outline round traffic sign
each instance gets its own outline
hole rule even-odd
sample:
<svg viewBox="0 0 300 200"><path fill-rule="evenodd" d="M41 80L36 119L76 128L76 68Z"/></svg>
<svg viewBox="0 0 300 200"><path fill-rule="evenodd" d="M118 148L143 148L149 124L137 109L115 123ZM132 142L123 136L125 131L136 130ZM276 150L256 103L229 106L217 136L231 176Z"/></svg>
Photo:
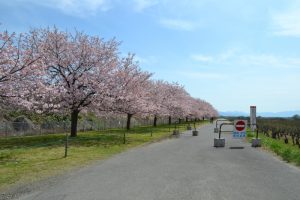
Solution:
<svg viewBox="0 0 300 200"><path fill-rule="evenodd" d="M237 121L235 125L236 130L239 131L243 131L245 129L246 125L244 121Z"/></svg>

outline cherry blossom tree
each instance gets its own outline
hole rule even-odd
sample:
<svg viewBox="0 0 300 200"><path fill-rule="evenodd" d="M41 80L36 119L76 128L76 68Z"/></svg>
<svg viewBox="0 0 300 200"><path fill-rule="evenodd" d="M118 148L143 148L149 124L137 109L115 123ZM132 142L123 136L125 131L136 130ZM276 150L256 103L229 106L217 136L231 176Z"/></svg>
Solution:
<svg viewBox="0 0 300 200"><path fill-rule="evenodd" d="M207 118L214 117L218 116L218 112L214 109L212 105L205 101L198 98L193 98L192 103L190 104L193 109L190 110L192 111L191 114L192 116L199 119L200 118Z"/></svg>
<svg viewBox="0 0 300 200"><path fill-rule="evenodd" d="M181 86L177 83L166 83L168 82L164 83L163 91L164 99L166 99L165 101L161 101L162 105L163 110L164 109L163 113L169 117L169 124L171 124L172 118L172 117L177 118L181 118L184 111L184 107L186 106L183 98L186 94L186 92L183 87L184 86Z"/></svg>
<svg viewBox="0 0 300 200"><path fill-rule="evenodd" d="M26 107L38 113L46 112L67 113L71 115L71 136L75 137L77 133L77 126L78 116L80 112L108 113L127 114L127 129L130 129L131 118L135 115L150 115L154 117L153 125L156 126L158 117L168 116L170 125L172 118L189 118L214 117L218 114L211 104L203 100L193 98L179 83L170 83L160 80L150 80L152 74L142 70L134 59L134 54L129 54L124 58L120 58L118 51L119 43L114 39L106 41L96 36L92 36L76 31L72 33L65 31L61 31L54 27L46 29L33 29L28 33L19 35L5 31L0 33L0 108L9 102Z"/></svg>
<svg viewBox="0 0 300 200"><path fill-rule="evenodd" d="M177 104L175 108L177 118L179 119L179 124L183 118L187 118L190 114L190 101L191 97L189 93L182 87L181 89L177 91L176 96Z"/></svg>
<svg viewBox="0 0 300 200"><path fill-rule="evenodd" d="M162 80L155 80L157 81L152 81L150 86L148 90L150 93L150 100L152 103L153 107L154 108L150 111L154 118L153 122L153 126L156 126L157 121L158 117L168 116L169 118L169 124L171 124L171 116L172 116L176 115L178 118L180 112L183 112L183 109L187 109L186 108L185 104L181 104L183 100L182 98L187 94L184 89L177 84L175 83L172 84Z"/></svg>
<svg viewBox="0 0 300 200"><path fill-rule="evenodd" d="M149 100L149 92L145 89L148 88L149 80L152 74L148 72L141 70L138 63L134 61L134 54L130 54L125 58L121 59L119 63L117 72L115 74L115 87L112 91L113 97L114 95L114 100L110 108L113 111L119 113L123 113L127 115L127 123L126 127L129 131L132 116L138 114L149 113L153 106Z"/></svg>
<svg viewBox="0 0 300 200"><path fill-rule="evenodd" d="M153 106L153 108L151 111L151 116L152 114L154 118L153 122L153 126L156 127L157 123L157 119L159 116L163 116L166 115L166 109L164 109L163 102L168 100L168 95L166 92L166 84L165 82L161 80L156 80L158 81L151 81L150 80L148 89L149 93L149 100Z"/></svg>
<svg viewBox="0 0 300 200"><path fill-rule="evenodd" d="M74 34L67 32L60 31L56 28L51 29L37 29L33 31L34 41L39 47L39 51L43 64L42 72L37 81L39 90L36 95L37 102L40 101L48 108L56 108L56 110L66 110L70 112L71 118L71 136L74 137L77 135L77 127L78 115L81 110L90 108L91 104L96 102L100 103L111 94L109 92L113 79L113 73L117 66L117 60L118 56L117 52L119 43L114 40L104 41L98 37L93 37L77 31Z"/></svg>
<svg viewBox="0 0 300 200"><path fill-rule="evenodd" d="M208 118L213 117L217 117L218 115L218 113L216 109L209 103L203 100L199 100L202 101L203 106L202 107L204 113L204 117Z"/></svg>
<svg viewBox="0 0 300 200"><path fill-rule="evenodd" d="M28 86L28 78L34 74L38 65L39 58L40 58L36 52L36 46L29 43L31 38L27 35L23 36L22 34L18 35L15 33L11 33L11 35L8 31L0 32L0 97L1 107L11 103L25 106L25 100L26 91L26 86Z"/></svg>
<svg viewBox="0 0 300 200"><path fill-rule="evenodd" d="M163 101L155 101L157 102L161 102L161 108L165 109L160 109L161 113L168 113L169 117L169 124L171 124L171 117L176 117L180 120L185 117L186 119L191 118L198 118L216 116L218 115L216 110L208 103L202 100L191 97L185 89L181 86L176 83L171 84L167 83L163 83L165 87L160 87L160 94L165 97L156 97Z"/></svg>

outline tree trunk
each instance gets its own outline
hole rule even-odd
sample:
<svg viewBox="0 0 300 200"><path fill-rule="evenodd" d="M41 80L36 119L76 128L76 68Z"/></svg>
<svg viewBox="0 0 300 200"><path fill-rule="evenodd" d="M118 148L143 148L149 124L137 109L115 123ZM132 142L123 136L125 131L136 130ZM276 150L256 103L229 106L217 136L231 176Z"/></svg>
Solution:
<svg viewBox="0 0 300 200"><path fill-rule="evenodd" d="M171 116L169 116L169 125L171 125Z"/></svg>
<svg viewBox="0 0 300 200"><path fill-rule="evenodd" d="M157 116L155 114L154 119L153 126L156 127L157 125Z"/></svg>
<svg viewBox="0 0 300 200"><path fill-rule="evenodd" d="M276 134L274 130L272 130L271 134L273 139L276 139Z"/></svg>
<svg viewBox="0 0 300 200"><path fill-rule="evenodd" d="M186 122L188 122L188 117L186 117Z"/></svg>
<svg viewBox="0 0 300 200"><path fill-rule="evenodd" d="M77 135L77 126L78 118L79 110L75 109L77 110L72 110L71 117L71 135L69 136L73 137L76 137Z"/></svg>
<svg viewBox="0 0 300 200"><path fill-rule="evenodd" d="M181 124L181 118L178 119L179 124Z"/></svg>
<svg viewBox="0 0 300 200"><path fill-rule="evenodd" d="M130 130L131 119L133 115L134 114L127 114L127 127L126 125L127 130Z"/></svg>

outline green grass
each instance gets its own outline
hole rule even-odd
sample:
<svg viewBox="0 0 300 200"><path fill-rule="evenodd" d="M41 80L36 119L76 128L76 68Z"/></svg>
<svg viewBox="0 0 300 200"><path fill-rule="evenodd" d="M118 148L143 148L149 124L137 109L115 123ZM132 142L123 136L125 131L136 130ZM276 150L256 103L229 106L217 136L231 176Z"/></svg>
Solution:
<svg viewBox="0 0 300 200"><path fill-rule="evenodd" d="M259 138L261 138L262 142L262 147L273 152L282 158L284 161L296 164L298 166L300 166L300 148L297 146L290 143L289 144L285 144L283 140L279 140L268 137L262 134L259 134ZM248 133L247 136L249 140L253 137L252 133Z"/></svg>
<svg viewBox="0 0 300 200"><path fill-rule="evenodd" d="M167 125L163 125L156 127L138 127L134 128L128 132L126 130L126 144L123 143L124 130L118 129L114 129L103 131L80 132L76 138L69 138L68 156L64 159L64 152L65 134L55 134L40 136L30 136L18 137L0 138L0 190L4 190L11 186L36 181L54 175L58 175L72 169L86 165L96 160L101 160L134 147L166 138L172 134L169 132L174 130L174 124L171 128ZM186 130L186 124L181 124L179 127L181 131ZM196 124L198 125L203 124L203 122Z"/></svg>

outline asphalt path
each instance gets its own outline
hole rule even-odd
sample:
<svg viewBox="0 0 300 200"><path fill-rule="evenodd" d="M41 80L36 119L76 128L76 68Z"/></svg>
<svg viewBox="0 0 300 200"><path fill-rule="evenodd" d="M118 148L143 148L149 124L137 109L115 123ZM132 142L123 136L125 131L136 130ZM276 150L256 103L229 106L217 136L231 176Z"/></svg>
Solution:
<svg viewBox="0 0 300 200"><path fill-rule="evenodd" d="M26 193L17 199L24 200L178 200L256 200L300 200L300 170L282 161L270 153L258 148L253 148L244 141L233 139L229 133L223 134L226 139L226 148L213 148L213 139L218 135L213 133L213 125L207 125L199 129L199 136L192 136L191 132L186 132L178 138L166 140L127 151L105 161L102 161L81 169L68 175L52 184ZM243 147L243 149L234 149L230 147ZM227 127L229 131L233 127Z"/></svg>

